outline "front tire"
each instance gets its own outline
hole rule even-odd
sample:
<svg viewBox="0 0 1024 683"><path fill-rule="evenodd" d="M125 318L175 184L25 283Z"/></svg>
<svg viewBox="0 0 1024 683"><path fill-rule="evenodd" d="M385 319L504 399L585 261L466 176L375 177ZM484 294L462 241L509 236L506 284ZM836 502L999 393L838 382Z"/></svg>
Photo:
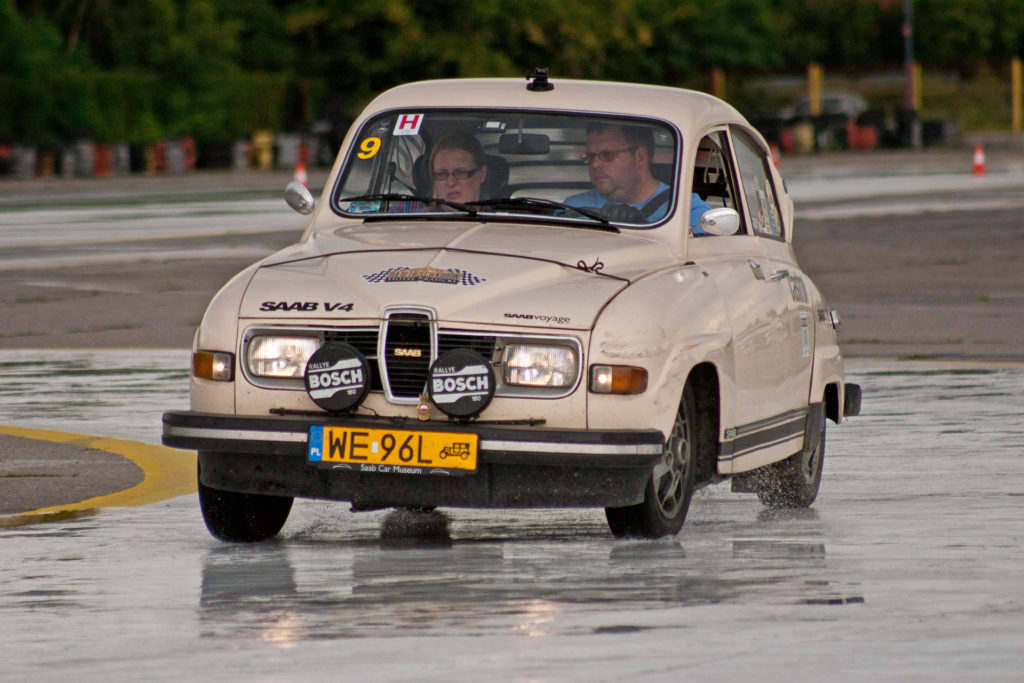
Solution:
<svg viewBox="0 0 1024 683"><path fill-rule="evenodd" d="M238 493L217 489L205 486L200 479L198 483L199 500L204 521L210 533L220 540L232 542L259 542L276 536L286 522L294 499L290 497Z"/></svg>
<svg viewBox="0 0 1024 683"><path fill-rule="evenodd" d="M757 494L762 504L774 508L806 508L813 504L820 488L825 452L825 417L823 409L814 419L820 419L820 436L812 441L800 452L764 468L764 472L759 474L757 481Z"/></svg>
<svg viewBox="0 0 1024 683"><path fill-rule="evenodd" d="M687 382L672 430L663 449L663 460L654 468L646 486L643 502L633 506L617 508L606 508L606 517L613 536L620 537L658 538L678 533L684 522L691 500L695 484L697 444L695 440L697 412L692 386Z"/></svg>

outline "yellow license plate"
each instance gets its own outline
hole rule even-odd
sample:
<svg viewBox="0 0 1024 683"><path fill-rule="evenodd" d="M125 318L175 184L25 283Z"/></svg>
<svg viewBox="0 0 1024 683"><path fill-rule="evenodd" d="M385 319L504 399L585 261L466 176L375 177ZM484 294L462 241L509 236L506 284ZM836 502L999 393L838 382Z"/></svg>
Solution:
<svg viewBox="0 0 1024 683"><path fill-rule="evenodd" d="M473 471L477 470L478 434L324 426L311 426L310 431L308 456L309 462L347 466L353 471L402 474L440 474L449 471Z"/></svg>

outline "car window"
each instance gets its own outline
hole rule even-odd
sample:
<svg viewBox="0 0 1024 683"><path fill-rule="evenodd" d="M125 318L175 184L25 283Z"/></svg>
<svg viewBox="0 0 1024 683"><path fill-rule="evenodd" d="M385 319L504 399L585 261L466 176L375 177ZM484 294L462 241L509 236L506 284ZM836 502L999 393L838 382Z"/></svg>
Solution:
<svg viewBox="0 0 1024 683"><path fill-rule="evenodd" d="M731 208L739 211L735 178L730 157L727 134L723 131L716 131L705 136L699 141L693 176L692 192L697 195L713 208ZM742 224L738 234L743 234L747 230Z"/></svg>
<svg viewBox="0 0 1024 683"><path fill-rule="evenodd" d="M518 220L594 222L593 214L612 215L615 226L648 228L667 220L675 210L674 178L678 178L679 138L675 128L655 120L510 110L427 110L389 111L366 122L358 132L335 189L333 205L338 214L368 218L406 214L411 218L460 218L513 216Z"/></svg>
<svg viewBox="0 0 1024 683"><path fill-rule="evenodd" d="M734 129L733 137L745 203L752 228L755 234L783 239L784 232L778 205L777 194L773 185L769 166L770 162L768 155L760 149L750 136L741 130Z"/></svg>

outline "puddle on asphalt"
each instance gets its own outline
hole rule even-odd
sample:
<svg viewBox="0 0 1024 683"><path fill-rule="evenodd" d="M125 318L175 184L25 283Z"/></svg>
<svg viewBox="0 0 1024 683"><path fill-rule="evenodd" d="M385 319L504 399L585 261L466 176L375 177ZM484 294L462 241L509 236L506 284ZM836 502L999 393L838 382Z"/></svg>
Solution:
<svg viewBox="0 0 1024 683"><path fill-rule="evenodd" d="M180 349L164 350L0 350L0 424L125 439L160 444L162 412L171 409L188 409L189 351Z"/></svg>

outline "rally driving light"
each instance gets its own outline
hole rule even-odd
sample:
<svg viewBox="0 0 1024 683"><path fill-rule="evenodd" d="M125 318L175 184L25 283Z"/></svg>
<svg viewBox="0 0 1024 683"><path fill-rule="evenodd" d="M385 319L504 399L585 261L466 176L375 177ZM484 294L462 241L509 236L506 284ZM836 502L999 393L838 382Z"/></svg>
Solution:
<svg viewBox="0 0 1024 683"><path fill-rule="evenodd" d="M631 366L593 365L590 369L590 391L594 393L613 394L638 394L646 391L648 374L645 369Z"/></svg>
<svg viewBox="0 0 1024 683"><path fill-rule="evenodd" d="M503 380L506 385L558 388L573 387L577 374L577 359L575 350L567 346L554 346L527 344L510 344L504 348L502 360Z"/></svg>
<svg viewBox="0 0 1024 683"><path fill-rule="evenodd" d="M193 353L192 362L192 372L195 378L220 381L231 381L233 377L234 358L232 353L208 351L198 351Z"/></svg>
<svg viewBox="0 0 1024 683"><path fill-rule="evenodd" d="M316 337L268 336L257 336L251 339L247 347L247 366L252 376L278 378L303 377L308 360L321 347L321 340Z"/></svg>

